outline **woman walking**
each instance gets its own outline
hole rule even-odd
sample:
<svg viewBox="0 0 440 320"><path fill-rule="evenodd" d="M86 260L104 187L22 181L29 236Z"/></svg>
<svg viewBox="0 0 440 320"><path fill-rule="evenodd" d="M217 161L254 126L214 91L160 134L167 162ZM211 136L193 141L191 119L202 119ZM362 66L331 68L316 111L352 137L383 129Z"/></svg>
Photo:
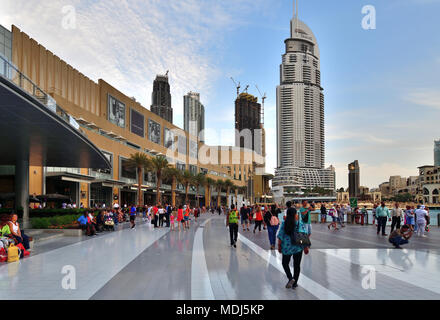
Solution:
<svg viewBox="0 0 440 320"><path fill-rule="evenodd" d="M306 232L302 222L297 213L296 209L291 207L291 203L290 200L287 204L286 220L281 225L278 235L279 242L278 243L278 250L282 255L282 265L288 279L288 282L285 288L296 288L298 285L298 281L300 273L300 267L303 251L303 247L297 245L292 243L292 238L295 231L302 232ZM293 260L294 272L292 277L290 266L290 261L293 256Z"/></svg>
<svg viewBox="0 0 440 320"><path fill-rule="evenodd" d="M259 230L259 232L261 232L261 228L263 219L263 216L261 211L261 207L257 206L255 216L255 224L253 232L255 233L255 232L258 226Z"/></svg>
<svg viewBox="0 0 440 320"><path fill-rule="evenodd" d="M280 222L279 223L278 215L278 211L276 205L272 205L270 211L268 210L264 216L267 227L270 245L271 250L275 250L276 238L276 234L278 230Z"/></svg>
<svg viewBox="0 0 440 320"><path fill-rule="evenodd" d="M180 225L183 224L183 228L185 229L183 213L183 210L182 205L179 205L179 207L177 211L177 221L179 232L181 231Z"/></svg>

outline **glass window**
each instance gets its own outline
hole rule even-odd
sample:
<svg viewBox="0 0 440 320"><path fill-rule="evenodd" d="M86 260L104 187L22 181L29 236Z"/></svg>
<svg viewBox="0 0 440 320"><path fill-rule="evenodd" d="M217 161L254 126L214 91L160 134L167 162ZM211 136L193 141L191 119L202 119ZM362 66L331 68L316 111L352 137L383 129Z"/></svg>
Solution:
<svg viewBox="0 0 440 320"><path fill-rule="evenodd" d="M141 137L144 137L144 116L140 113L132 109L131 108L130 126L131 132Z"/></svg>
<svg viewBox="0 0 440 320"><path fill-rule="evenodd" d="M186 164L184 163L178 162L176 165L176 167L177 169L182 171L186 170Z"/></svg>
<svg viewBox="0 0 440 320"><path fill-rule="evenodd" d="M134 179L135 181L136 177L136 169L132 167L128 166L128 160L126 159L121 158L121 163L120 174L121 178Z"/></svg>
<svg viewBox="0 0 440 320"><path fill-rule="evenodd" d="M125 128L125 104L124 104L113 97L109 95L108 98L108 120L113 123L119 126L120 127Z"/></svg>
<svg viewBox="0 0 440 320"><path fill-rule="evenodd" d="M113 155L110 153L103 151L102 152L107 159L110 163L111 164L111 168L109 169L91 169L90 172L91 172L90 174L95 177L99 177L103 175L107 176L107 178L111 178L112 173L113 161Z"/></svg>
<svg viewBox="0 0 440 320"><path fill-rule="evenodd" d="M189 170L192 174L196 175L197 173L197 166L193 165L189 165Z"/></svg>
<svg viewBox="0 0 440 320"><path fill-rule="evenodd" d="M153 142L153 143L160 144L161 140L161 128L160 124L150 119L149 118L148 135L149 140Z"/></svg>

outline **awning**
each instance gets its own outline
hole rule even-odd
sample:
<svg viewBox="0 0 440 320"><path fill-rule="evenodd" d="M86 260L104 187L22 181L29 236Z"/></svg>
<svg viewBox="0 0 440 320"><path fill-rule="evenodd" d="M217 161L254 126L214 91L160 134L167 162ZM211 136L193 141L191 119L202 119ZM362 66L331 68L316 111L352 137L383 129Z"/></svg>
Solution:
<svg viewBox="0 0 440 320"><path fill-rule="evenodd" d="M51 178L60 178L60 180L67 181L82 183L90 183L94 181L96 179L92 176L86 175L73 173L67 172L48 172L47 174L46 172L46 177Z"/></svg>

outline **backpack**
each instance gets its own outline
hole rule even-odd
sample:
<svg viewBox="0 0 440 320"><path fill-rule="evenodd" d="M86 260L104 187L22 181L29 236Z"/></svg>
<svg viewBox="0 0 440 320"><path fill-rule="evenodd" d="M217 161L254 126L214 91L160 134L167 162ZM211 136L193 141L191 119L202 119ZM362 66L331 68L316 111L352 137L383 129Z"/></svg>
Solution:
<svg viewBox="0 0 440 320"><path fill-rule="evenodd" d="M16 246L14 244L10 244L8 249L7 252L7 262L14 262L19 260L20 258L21 252L20 254L20 249Z"/></svg>
<svg viewBox="0 0 440 320"><path fill-rule="evenodd" d="M279 220L276 216L272 216L270 220L270 224L271 226L275 226L279 225Z"/></svg>

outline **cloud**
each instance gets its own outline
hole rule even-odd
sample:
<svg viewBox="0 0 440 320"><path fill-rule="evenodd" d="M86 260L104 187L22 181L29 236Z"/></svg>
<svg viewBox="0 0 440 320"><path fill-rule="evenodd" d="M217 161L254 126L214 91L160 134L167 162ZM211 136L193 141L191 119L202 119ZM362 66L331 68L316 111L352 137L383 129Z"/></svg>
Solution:
<svg viewBox="0 0 440 320"><path fill-rule="evenodd" d="M440 92L437 90L432 89L428 88L419 88L419 89L412 90L414 91L408 93L404 98L405 101L413 103L419 105L432 108L439 109L440 109Z"/></svg>
<svg viewBox="0 0 440 320"><path fill-rule="evenodd" d="M174 113L178 120L182 120L183 108L183 95L191 90L200 92L204 98L204 103L208 104L216 79L223 73L217 59L221 53L223 41L228 32L247 22L246 15L251 15L262 1L240 0L234 2L234 11L229 2L219 1L180 0L176 1L141 0L117 0L95 1L65 0L39 1L37 6L33 1L19 0L3 0L0 15L0 23L5 25L14 24L71 65L95 81L102 78L127 95L133 96L149 109L151 101L152 84L156 74L163 74L169 69L169 75ZM67 5L75 7L76 17L76 28L72 30L62 28L63 15L62 8Z"/></svg>

